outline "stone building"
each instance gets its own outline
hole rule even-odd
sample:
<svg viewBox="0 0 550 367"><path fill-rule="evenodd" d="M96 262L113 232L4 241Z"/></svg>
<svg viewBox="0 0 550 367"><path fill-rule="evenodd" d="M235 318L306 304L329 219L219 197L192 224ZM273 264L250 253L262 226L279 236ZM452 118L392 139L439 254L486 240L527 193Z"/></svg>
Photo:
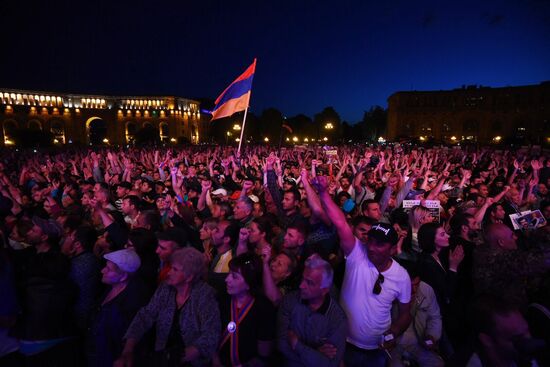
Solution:
<svg viewBox="0 0 550 367"><path fill-rule="evenodd" d="M447 91L426 91L396 92L388 98L388 139L392 140L404 137L414 137L422 140L432 138L449 143L465 140L475 142L497 142L512 137L521 138L537 144L550 142L550 80L536 85L495 88L478 86L469 86Z"/></svg>
<svg viewBox="0 0 550 367"><path fill-rule="evenodd" d="M117 96L69 94L23 90L0 89L0 144L9 145L15 144L11 136L18 129L27 129L51 132L54 144L107 144L120 145L131 144L139 130L149 125L159 130L160 141L173 143L183 140L195 143L203 142L207 136L208 118L200 114L200 102L173 96Z"/></svg>

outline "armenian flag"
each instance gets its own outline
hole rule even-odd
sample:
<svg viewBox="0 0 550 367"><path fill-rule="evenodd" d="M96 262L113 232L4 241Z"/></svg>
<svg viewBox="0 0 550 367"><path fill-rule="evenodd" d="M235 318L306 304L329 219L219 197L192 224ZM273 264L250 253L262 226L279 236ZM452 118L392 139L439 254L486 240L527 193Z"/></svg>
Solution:
<svg viewBox="0 0 550 367"><path fill-rule="evenodd" d="M215 102L215 107L212 113L212 120L213 120L229 116L237 112L245 110L248 108L250 99L252 83L255 71L256 63L256 59L254 59L253 63L247 68L245 72L232 82L218 97Z"/></svg>

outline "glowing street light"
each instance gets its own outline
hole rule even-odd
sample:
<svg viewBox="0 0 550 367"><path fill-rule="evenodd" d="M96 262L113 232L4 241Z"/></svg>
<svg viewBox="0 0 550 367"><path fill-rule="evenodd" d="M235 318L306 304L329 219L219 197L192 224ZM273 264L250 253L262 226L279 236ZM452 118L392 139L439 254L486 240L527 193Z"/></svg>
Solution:
<svg viewBox="0 0 550 367"><path fill-rule="evenodd" d="M174 143L177 141L175 138L171 138L170 140L173 144Z"/></svg>
<svg viewBox="0 0 550 367"><path fill-rule="evenodd" d="M109 143L109 139L105 138L103 139L103 143L107 143L105 144Z"/></svg>
<svg viewBox="0 0 550 367"><path fill-rule="evenodd" d="M264 140L266 143L269 142L269 138L267 137L265 137Z"/></svg>
<svg viewBox="0 0 550 367"><path fill-rule="evenodd" d="M328 141L328 139L329 138L325 137L324 136L323 141L327 142L325 141Z"/></svg>
<svg viewBox="0 0 550 367"><path fill-rule="evenodd" d="M241 126L237 124L236 123L233 127L233 130L238 131L242 130L241 129Z"/></svg>
<svg viewBox="0 0 550 367"><path fill-rule="evenodd" d="M236 138L235 141L238 142L240 141L240 138Z"/></svg>
<svg viewBox="0 0 550 367"><path fill-rule="evenodd" d="M498 142L502 139L501 136L497 136L492 139L496 142Z"/></svg>
<svg viewBox="0 0 550 367"><path fill-rule="evenodd" d="M227 136L231 136L233 134L229 131L226 132Z"/></svg>
<svg viewBox="0 0 550 367"><path fill-rule="evenodd" d="M451 138L449 138L453 141L456 141L457 140L456 136L451 136Z"/></svg>
<svg viewBox="0 0 550 367"><path fill-rule="evenodd" d="M334 125L333 124L329 122L330 123L326 123L324 127L324 128L328 130L332 130L334 127Z"/></svg>
<svg viewBox="0 0 550 367"><path fill-rule="evenodd" d="M295 136L292 138L293 142L298 142L299 138L298 140L298 137Z"/></svg>
<svg viewBox="0 0 550 367"><path fill-rule="evenodd" d="M306 137L304 140L304 142L309 142L309 139Z"/></svg>

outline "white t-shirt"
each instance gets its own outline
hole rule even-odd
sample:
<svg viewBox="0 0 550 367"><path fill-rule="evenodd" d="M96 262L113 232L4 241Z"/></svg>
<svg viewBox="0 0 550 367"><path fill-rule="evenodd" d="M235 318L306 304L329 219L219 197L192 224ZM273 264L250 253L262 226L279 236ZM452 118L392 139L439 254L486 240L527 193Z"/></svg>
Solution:
<svg viewBox="0 0 550 367"><path fill-rule="evenodd" d="M378 276L378 271L368 258L366 250L361 242L357 238L352 252L347 257L345 275L342 288L340 303L348 318L348 336L347 341L363 349L377 349L381 343L383 333L388 330L391 325L391 310L393 301L397 300L402 303L409 303L411 298L411 284L407 271L395 261L392 261L390 268L382 273L384 281L381 285L382 292L378 295L373 294L373 288Z"/></svg>

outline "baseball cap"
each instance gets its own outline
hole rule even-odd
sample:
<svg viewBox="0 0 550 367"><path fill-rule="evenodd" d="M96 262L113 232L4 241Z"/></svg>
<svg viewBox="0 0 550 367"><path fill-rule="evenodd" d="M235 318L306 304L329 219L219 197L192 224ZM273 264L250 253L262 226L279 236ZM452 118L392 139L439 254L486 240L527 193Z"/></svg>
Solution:
<svg viewBox="0 0 550 367"><path fill-rule="evenodd" d="M227 190L223 188L219 188L211 192L213 194L211 195L216 195L227 196Z"/></svg>
<svg viewBox="0 0 550 367"><path fill-rule="evenodd" d="M241 191L239 190L236 191L235 190L229 198L231 200L238 200L240 197Z"/></svg>
<svg viewBox="0 0 550 367"><path fill-rule="evenodd" d="M407 194L405 199L408 200L412 200L416 198L416 196L424 194L427 191L423 189L419 189L417 190L412 190Z"/></svg>
<svg viewBox="0 0 550 367"><path fill-rule="evenodd" d="M141 265L141 261L139 257L135 251L131 249L124 249L105 254L103 257L117 265L120 269L128 273L133 273L137 271Z"/></svg>
<svg viewBox="0 0 550 367"><path fill-rule="evenodd" d="M374 224L373 225L367 234L369 240L374 240L379 243L390 243L392 246L397 244L398 238L397 233L391 225L384 223L379 222Z"/></svg>
<svg viewBox="0 0 550 367"><path fill-rule="evenodd" d="M348 199L344 202L343 209L345 213L349 213L353 210L355 206L355 202L352 199Z"/></svg>

